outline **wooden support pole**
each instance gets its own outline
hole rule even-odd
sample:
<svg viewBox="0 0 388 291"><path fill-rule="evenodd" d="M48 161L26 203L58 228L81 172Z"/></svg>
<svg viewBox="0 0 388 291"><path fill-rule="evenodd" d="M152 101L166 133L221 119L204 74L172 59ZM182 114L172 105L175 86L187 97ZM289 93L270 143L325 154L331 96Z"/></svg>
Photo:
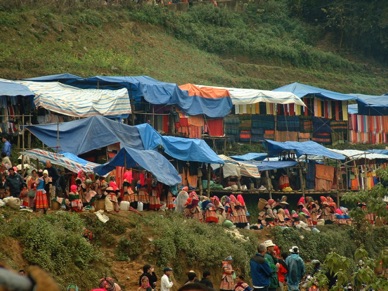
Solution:
<svg viewBox="0 0 388 291"><path fill-rule="evenodd" d="M305 187L304 183L303 174L301 163L299 163L299 172L301 187L303 197L305 197Z"/></svg>
<svg viewBox="0 0 388 291"><path fill-rule="evenodd" d="M209 162L207 169L207 197L210 197L210 188L211 172L211 167Z"/></svg>

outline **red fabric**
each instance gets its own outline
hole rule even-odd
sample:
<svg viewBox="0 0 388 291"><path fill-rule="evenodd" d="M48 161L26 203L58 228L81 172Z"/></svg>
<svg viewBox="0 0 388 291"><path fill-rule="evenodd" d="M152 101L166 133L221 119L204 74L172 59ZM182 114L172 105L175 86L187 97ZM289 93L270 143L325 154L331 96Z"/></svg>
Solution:
<svg viewBox="0 0 388 291"><path fill-rule="evenodd" d="M219 119L208 119L207 122L209 133L210 136L223 136L224 134L224 128L223 119L221 118Z"/></svg>
<svg viewBox="0 0 388 291"><path fill-rule="evenodd" d="M287 269L281 264L279 264L278 274L278 278L279 282L280 282L284 283L285 281L286 276L287 272Z"/></svg>
<svg viewBox="0 0 388 291"><path fill-rule="evenodd" d="M169 130L168 121L169 123L169 117L168 115L164 115L162 118L162 128L163 132L167 133Z"/></svg>

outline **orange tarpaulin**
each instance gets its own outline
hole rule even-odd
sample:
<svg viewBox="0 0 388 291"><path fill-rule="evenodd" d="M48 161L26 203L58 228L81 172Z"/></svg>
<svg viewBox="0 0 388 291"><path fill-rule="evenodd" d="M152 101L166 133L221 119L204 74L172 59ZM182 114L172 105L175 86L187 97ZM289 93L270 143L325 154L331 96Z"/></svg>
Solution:
<svg viewBox="0 0 388 291"><path fill-rule="evenodd" d="M221 89L212 87L202 87L204 86L199 87L193 84L188 83L188 84L181 85L178 87L182 90L188 91L190 97L191 96L198 96L206 98L215 99L221 98L230 97L229 91L225 89Z"/></svg>

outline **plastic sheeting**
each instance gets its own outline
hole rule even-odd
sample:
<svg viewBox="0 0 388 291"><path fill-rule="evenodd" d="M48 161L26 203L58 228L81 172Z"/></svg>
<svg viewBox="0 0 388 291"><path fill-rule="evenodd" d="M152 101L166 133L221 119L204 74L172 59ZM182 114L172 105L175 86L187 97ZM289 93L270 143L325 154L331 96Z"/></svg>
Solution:
<svg viewBox="0 0 388 291"><path fill-rule="evenodd" d="M320 156L333 159L340 160L345 160L345 156L341 154L336 153L315 142L311 141L301 142L290 142L292 141L284 142L278 142L270 140L265 140L265 144L268 150L268 156L277 156L282 153L287 152L295 152L298 158L303 155L307 155Z"/></svg>
<svg viewBox="0 0 388 291"><path fill-rule="evenodd" d="M36 107L42 107L50 111L58 113L63 115L75 117L87 117L99 115L105 116L125 118L131 113L131 109L127 89L112 90L90 89L82 89L55 82L43 82L21 81L19 82L26 86L35 93L34 102Z"/></svg>
<svg viewBox="0 0 388 291"><path fill-rule="evenodd" d="M233 105L242 105L255 104L261 102L277 104L294 104L304 106L306 106L300 98L294 94L290 92L276 92L267 90L249 89L237 88L215 87L211 88L223 89L228 90L231 97ZM200 85L201 88L205 86Z"/></svg>
<svg viewBox="0 0 388 291"><path fill-rule="evenodd" d="M317 97L322 99L326 99L342 101L353 100L357 99L356 97L348 94L344 94L328 90L299 83L296 82L291 84L283 86L273 90L275 92L291 92L295 94L297 96L301 98L305 97L308 95L313 95Z"/></svg>
<svg viewBox="0 0 388 291"><path fill-rule="evenodd" d="M241 177L242 176L246 177L259 178L261 177L259 172L257 166L249 163L244 163L236 161L229 157L224 155L219 155L219 158L222 159L225 163L223 166L223 175L224 177L235 176ZM213 164L211 165L214 170L219 168L221 166Z"/></svg>
<svg viewBox="0 0 388 291"><path fill-rule="evenodd" d="M357 98L358 110L357 114L364 115L377 116L388 115L388 96L386 95L379 96L371 95L355 94L351 94L351 95L356 97Z"/></svg>
<svg viewBox="0 0 388 291"><path fill-rule="evenodd" d="M58 74L42 76L30 78L22 79L28 81L47 82L55 81L59 82L63 82L76 79L82 79L82 77L75 75L67 73L61 73L63 74Z"/></svg>
<svg viewBox="0 0 388 291"><path fill-rule="evenodd" d="M295 161L263 161L261 162L251 162L255 165L256 165L259 171L265 171L269 170L282 169L296 166L298 163Z"/></svg>
<svg viewBox="0 0 388 291"><path fill-rule="evenodd" d="M267 157L267 153L246 153L248 154L240 155L235 155L230 157L234 159L234 160L241 161L249 161L254 160L259 161L263 160Z"/></svg>
<svg viewBox="0 0 388 291"><path fill-rule="evenodd" d="M178 87L187 92L188 96L187 100L178 106L185 112L190 115L196 115L203 114L211 118L223 117L229 114L233 106L229 93L226 89L221 89L213 87L197 86L193 84L185 84Z"/></svg>
<svg viewBox="0 0 388 291"><path fill-rule="evenodd" d="M30 157L32 159L36 159L42 162L50 161L54 165L60 166L69 170L72 172L77 173L81 170L88 172L94 172L94 168L99 165L98 164L87 161L69 153L54 153L39 149L33 149L29 150L23 151L19 154Z"/></svg>
<svg viewBox="0 0 388 291"><path fill-rule="evenodd" d="M371 153L367 151L355 150L345 150L329 149L330 151L341 154L345 156L350 160L366 159L370 160L379 159L388 159L388 155L379 153Z"/></svg>
<svg viewBox="0 0 388 291"><path fill-rule="evenodd" d="M171 186L181 183L181 178L176 170L173 166L164 156L153 150L138 150L131 148L127 147L123 147L111 161L102 165L95 167L95 172L101 175L104 175L116 168L118 166L129 168L141 168L146 170L154 175L158 181L166 185Z"/></svg>
<svg viewBox="0 0 388 291"><path fill-rule="evenodd" d="M164 149L165 153L174 158L183 161L189 161L205 163L211 163L224 164L224 161L218 157L216 153L210 148L204 140L196 139L192 139L176 137L168 136L162 136L162 145Z"/></svg>
<svg viewBox="0 0 388 291"><path fill-rule="evenodd" d="M35 94L26 86L14 81L4 79L0 79L0 96L8 96L13 97L20 96L29 97L33 97Z"/></svg>
<svg viewBox="0 0 388 291"><path fill-rule="evenodd" d="M69 152L78 155L84 153L116 143L138 149L149 149L148 145L143 143L139 131L135 126L131 126L117 122L101 116L97 116L63 123L54 124L25 126L30 131L40 140L49 147L58 151Z"/></svg>

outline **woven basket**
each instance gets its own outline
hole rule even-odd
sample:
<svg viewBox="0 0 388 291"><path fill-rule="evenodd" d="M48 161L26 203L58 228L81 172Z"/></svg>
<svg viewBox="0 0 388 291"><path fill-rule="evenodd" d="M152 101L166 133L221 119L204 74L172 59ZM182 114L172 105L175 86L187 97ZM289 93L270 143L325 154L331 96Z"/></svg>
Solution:
<svg viewBox="0 0 388 291"><path fill-rule="evenodd" d="M263 199L264 198L259 198L258 207L259 211L262 211L267 203L267 200Z"/></svg>
<svg viewBox="0 0 388 291"><path fill-rule="evenodd" d="M94 208L95 206L95 211L101 210L105 210L105 200L103 199L98 199L100 200L96 200L95 203Z"/></svg>
<svg viewBox="0 0 388 291"><path fill-rule="evenodd" d="M60 208L60 203L56 201L51 201L51 209L54 210L59 210Z"/></svg>

